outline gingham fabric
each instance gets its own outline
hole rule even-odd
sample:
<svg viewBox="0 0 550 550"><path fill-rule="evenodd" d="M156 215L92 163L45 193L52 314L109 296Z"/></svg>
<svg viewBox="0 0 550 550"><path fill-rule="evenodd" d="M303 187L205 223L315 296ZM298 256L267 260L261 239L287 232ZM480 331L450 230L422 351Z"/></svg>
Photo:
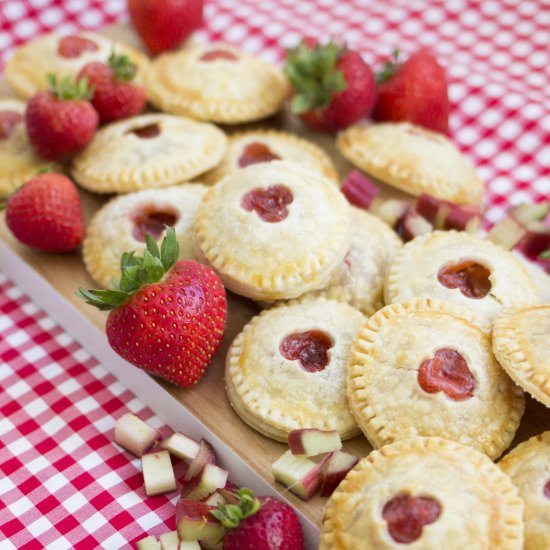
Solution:
<svg viewBox="0 0 550 550"><path fill-rule="evenodd" d="M487 184L487 224L497 221L511 204L550 199L550 5L547 0L447 0L443 2L415 0L209 0L205 10L206 25L197 35L204 40L224 40L274 62L281 62L286 47L294 46L303 35L344 40L375 67L397 46L405 56L423 46L431 48L448 73L452 103L451 138L472 161ZM159 534L173 528L173 497L144 498L139 463L110 442L115 418L131 409L156 427L161 422L114 379L97 361L0 274L0 549L124 548L147 533ZM125 0L0 0L0 67L17 45L49 30L72 31L84 28L94 29L127 19Z"/></svg>

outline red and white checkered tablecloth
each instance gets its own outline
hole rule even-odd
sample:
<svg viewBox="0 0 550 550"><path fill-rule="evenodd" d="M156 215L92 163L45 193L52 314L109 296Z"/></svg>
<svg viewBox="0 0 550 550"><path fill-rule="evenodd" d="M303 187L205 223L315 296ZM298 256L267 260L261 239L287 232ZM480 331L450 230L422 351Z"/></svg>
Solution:
<svg viewBox="0 0 550 550"><path fill-rule="evenodd" d="M296 44L302 35L339 38L361 51L367 61L375 66L397 46L405 55L423 46L431 48L448 71L452 103L451 137L474 164L487 184L487 223L495 222L511 204L550 199L550 5L547 0L450 0L443 2L420 0L207 0L205 26L197 35L204 40L224 40L271 61L281 62L285 48ZM173 497L144 498L139 462L110 442L115 419L129 409L159 428L161 422L118 382L89 354L0 273L0 549L121 548L149 533L158 534L174 528ZM83 28L94 29L126 19L126 0L0 0L0 68L17 45L49 30L72 31Z"/></svg>

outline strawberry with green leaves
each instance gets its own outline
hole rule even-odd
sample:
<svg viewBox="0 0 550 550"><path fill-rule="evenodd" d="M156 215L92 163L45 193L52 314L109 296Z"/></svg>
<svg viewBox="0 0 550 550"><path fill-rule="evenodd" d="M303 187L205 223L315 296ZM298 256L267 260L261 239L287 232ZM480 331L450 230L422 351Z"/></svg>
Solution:
<svg viewBox="0 0 550 550"><path fill-rule="evenodd" d="M27 131L30 142L39 155L49 160L62 160L84 148L92 139L97 129L99 118L97 113L89 101L93 93L89 87L86 78L74 83L67 77L58 82L54 75L48 75L49 90L39 92L28 101L25 115Z"/></svg>
<svg viewBox="0 0 550 550"><path fill-rule="evenodd" d="M146 235L147 247L142 258L130 253L124 253L121 260L121 278L116 290L87 290L80 288L78 293L90 304L102 310L110 310L106 324L106 332L109 343L116 353L137 367L182 387L191 386L200 380L222 341L227 314L227 308L225 291L220 279L212 269L195 261L178 261L179 248L173 228L166 227L166 235L160 248L150 235Z"/></svg>
<svg viewBox="0 0 550 550"><path fill-rule="evenodd" d="M227 529L223 541L223 550L305 550L304 537L298 517L291 506L271 496L262 496L256 499L252 492L245 487L233 493L238 501L234 504L219 505L217 509L210 512Z"/></svg>
<svg viewBox="0 0 550 550"><path fill-rule="evenodd" d="M441 67L434 56L426 49L413 54L402 64L398 59L398 51L394 52L394 59L385 63L382 71L377 75L378 89L378 98L372 116L376 121L388 121L392 122L407 121L441 133L446 133L448 129L450 106L447 81L445 70Z"/></svg>
<svg viewBox="0 0 550 550"><path fill-rule="evenodd" d="M110 56L107 63L93 62L86 64L79 72L77 79L87 78L90 85L93 89L92 105L98 113L102 123L110 122L139 114L145 106L147 96L145 88L133 82L136 72L136 65L131 62L128 56L113 52Z"/></svg>
<svg viewBox="0 0 550 550"><path fill-rule="evenodd" d="M317 129L335 131L346 127L369 115L376 101L376 85L374 76L370 68L357 52L330 42L326 45L322 45L311 39L306 39L297 47L288 51L286 61L285 72L293 86L294 92L291 102L291 110L307 124Z"/></svg>

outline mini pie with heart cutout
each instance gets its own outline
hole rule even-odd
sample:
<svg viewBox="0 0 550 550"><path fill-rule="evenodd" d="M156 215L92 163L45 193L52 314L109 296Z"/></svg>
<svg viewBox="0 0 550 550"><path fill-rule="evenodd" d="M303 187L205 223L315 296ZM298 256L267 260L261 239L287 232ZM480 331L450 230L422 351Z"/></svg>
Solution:
<svg viewBox="0 0 550 550"><path fill-rule="evenodd" d="M231 404L239 416L253 428L268 437L286 442L289 431L300 428L316 428L324 430L337 430L342 438L349 438L361 433L349 409L345 389L345 373L350 344L365 319L362 314L348 305L336 301L319 299L282 305L264 311L250 321L232 343L227 355L225 375L226 390Z"/></svg>
<svg viewBox="0 0 550 550"><path fill-rule="evenodd" d="M495 319L493 327L493 351L500 364L515 382L545 406L550 408L550 304L504 311Z"/></svg>
<svg viewBox="0 0 550 550"><path fill-rule="evenodd" d="M472 311L454 304L428 298L414 298L386 306L380 310L364 324L352 344L347 371L347 391L351 410L365 435L375 448L403 439L419 436L439 436L479 449L493 459L497 458L510 444L519 425L525 406L523 393L501 369L492 352L489 325Z"/></svg>
<svg viewBox="0 0 550 550"><path fill-rule="evenodd" d="M523 542L523 503L510 479L485 455L469 447L438 437L420 437L397 442L372 452L354 467L336 489L326 504L321 533L320 550L385 550L405 548L439 550L445 548L451 550L477 549L521 550Z"/></svg>
<svg viewBox="0 0 550 550"><path fill-rule="evenodd" d="M229 137L228 146L225 157L218 167L204 176L206 183L215 183L224 177L231 174L240 169L252 164L281 160L297 162L304 167L310 169L339 184L339 175L332 161L322 148L314 143L290 133L276 130L267 129L265 130L253 130L234 134Z"/></svg>
<svg viewBox="0 0 550 550"><path fill-rule="evenodd" d="M520 444L507 454L498 464L503 471L508 475L519 490L519 494L525 505L524 515L525 529L525 550L538 550L550 548L550 431L547 431Z"/></svg>
<svg viewBox="0 0 550 550"><path fill-rule="evenodd" d="M216 166L222 160L227 144L227 139L224 133L212 124L198 122L184 117L157 113L140 115L107 125L98 131L88 146L74 157L72 171L73 176L82 187L97 193L124 193L150 188L160 188L188 181Z"/></svg>
<svg viewBox="0 0 550 550"><path fill-rule="evenodd" d="M132 251L141 256L146 248L145 233L149 234L158 241L163 239L165 225L173 227L178 241L181 259L194 259L194 224L197 210L208 187L198 183L187 183L160 189L148 189L115 197L101 207L95 214L87 226L82 249L84 264L89 274L100 286L112 288L114 282L120 279L120 260L123 253Z"/></svg>
<svg viewBox="0 0 550 550"><path fill-rule="evenodd" d="M350 126L339 134L336 143L338 150L353 164L383 182L413 195L428 193L437 198L460 204L479 204L483 199L484 185L477 175L473 167L448 138L441 134L407 122L399 123L358 124Z"/></svg>
<svg viewBox="0 0 550 550"><path fill-rule="evenodd" d="M387 274L385 282L385 300L387 304L417 296L431 297L448 301L473 309L489 321L493 320L502 309L535 305L539 303L538 291L529 274L513 254L481 237L463 232L451 231L436 231L417 237L407 243L398 251Z"/></svg>
<svg viewBox="0 0 550 550"><path fill-rule="evenodd" d="M142 84L145 69L149 64L149 59L144 53L127 45L114 41L103 35L87 31L83 31L70 35L56 33L45 34L19 47L8 61L5 68L5 76L7 81L16 92L23 97L29 98L39 91L47 89L47 74L55 74L59 80L64 77L74 78L87 63L94 62L106 62L113 51L128 56L137 67L135 82Z"/></svg>
<svg viewBox="0 0 550 550"><path fill-rule="evenodd" d="M289 86L285 75L277 66L270 64L227 44L212 43L210 44L193 44L176 51L162 54L153 61L146 75L146 84L151 102L160 109L166 112L189 116L197 119L225 124L232 124L248 122L269 117L279 110L287 97Z"/></svg>
<svg viewBox="0 0 550 550"><path fill-rule="evenodd" d="M344 197L332 182L291 162L273 161L268 163L250 165L223 179L208 191L197 213L196 232L199 255L218 272L225 286L234 292L256 300L270 301L294 298L310 290L321 288L327 284L332 272L342 261L349 249L351 240L349 214L350 208Z"/></svg>

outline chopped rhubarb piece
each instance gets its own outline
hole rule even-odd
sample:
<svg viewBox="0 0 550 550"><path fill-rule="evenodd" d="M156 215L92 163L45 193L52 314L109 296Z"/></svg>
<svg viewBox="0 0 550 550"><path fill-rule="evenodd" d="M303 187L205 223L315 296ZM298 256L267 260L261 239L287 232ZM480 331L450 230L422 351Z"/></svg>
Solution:
<svg viewBox="0 0 550 550"><path fill-rule="evenodd" d="M488 233L487 238L495 244L500 246L506 250L510 250L516 246L525 234L525 227L511 216L506 216L492 227Z"/></svg>
<svg viewBox="0 0 550 550"><path fill-rule="evenodd" d="M433 225L414 210L408 210L398 223L396 230L402 239L407 242L421 235L433 231Z"/></svg>
<svg viewBox="0 0 550 550"><path fill-rule="evenodd" d="M350 203L360 208L368 210L373 200L380 192L378 187L358 170L354 170L349 173L343 182L340 189Z"/></svg>
<svg viewBox="0 0 550 550"><path fill-rule="evenodd" d="M550 212L550 201L544 201L546 202L534 203L529 203L517 205L508 210L507 216L511 216L521 224L523 225L527 225L532 222L537 221L543 221Z"/></svg>
<svg viewBox="0 0 550 550"><path fill-rule="evenodd" d="M422 193L417 199L415 205L415 210L424 218L433 224L435 224L439 211L442 205L445 201L438 199L427 193Z"/></svg>
<svg viewBox="0 0 550 550"><path fill-rule="evenodd" d="M169 453L167 450L164 450L146 454L141 457L143 474L146 493L149 497L170 492L176 490L176 481Z"/></svg>
<svg viewBox="0 0 550 550"><path fill-rule="evenodd" d="M192 500L201 500L206 498L215 491L224 487L229 473L215 465L210 464L206 464L199 475L184 485L181 494L181 498Z"/></svg>
<svg viewBox="0 0 550 550"><path fill-rule="evenodd" d="M203 468L208 464L216 465L216 455L211 445L205 440L201 439L199 443L199 448L197 454L190 464L188 469L184 477L184 480L188 481L199 475Z"/></svg>
<svg viewBox="0 0 550 550"><path fill-rule="evenodd" d="M415 211L432 224L437 229L454 229L462 231L474 232L478 230L481 224L481 211L479 205L460 205L444 200L438 199L426 193L422 193L418 198L415 207Z"/></svg>
<svg viewBox="0 0 550 550"><path fill-rule="evenodd" d="M213 544L217 543L223 538L224 532L224 528L218 520L211 515L210 511L215 509L204 502L180 499L176 505L176 519L177 529L180 540L189 541L199 541Z"/></svg>
<svg viewBox="0 0 550 550"><path fill-rule="evenodd" d="M359 459L355 456L339 450L335 450L324 464L322 470L322 482L320 494L325 497L330 496L347 474L357 463Z"/></svg>
<svg viewBox="0 0 550 550"><path fill-rule="evenodd" d="M535 221L530 223L529 223L525 229L525 233L516 246L516 248L528 257L535 260L539 255L545 251L550 247L550 227L539 221Z"/></svg>
<svg viewBox="0 0 550 550"><path fill-rule="evenodd" d="M342 448L342 443L338 431L334 430L330 431L325 431L317 429L298 429L290 432L288 438L289 448L293 455L309 457L330 452Z"/></svg>
<svg viewBox="0 0 550 550"><path fill-rule="evenodd" d="M151 536L147 536L146 538L142 539L136 543L137 550L161 550L161 546L155 537Z"/></svg>
<svg viewBox="0 0 550 550"><path fill-rule="evenodd" d="M179 550L180 543L177 531L172 531L163 534L159 537L161 548L161 550Z"/></svg>
<svg viewBox="0 0 550 550"><path fill-rule="evenodd" d="M395 199L389 199L384 201L382 200L373 202L373 204L370 211L395 230L397 227L399 222L409 210L411 206L408 201Z"/></svg>
<svg viewBox="0 0 550 550"><path fill-rule="evenodd" d="M324 461L316 463L307 458L294 456L289 449L276 461L272 465L272 471L275 481L281 483L297 496L304 500L308 500L315 494L321 483L321 471Z"/></svg>
<svg viewBox="0 0 550 550"><path fill-rule="evenodd" d="M219 490L219 492L228 504L238 504L239 500L235 493L238 491L238 487L228 481L225 488ZM229 484L232 487L228 487Z"/></svg>
<svg viewBox="0 0 550 550"><path fill-rule="evenodd" d="M199 443L188 437L178 432L176 432L169 437L163 440L160 444L161 447L169 451L172 455L185 460L192 460L197 456L199 449Z"/></svg>
<svg viewBox="0 0 550 550"><path fill-rule="evenodd" d="M193 541L181 541L177 550L201 550L201 545L195 540ZM203 543L203 549L206 550L208 547L206 543Z"/></svg>
<svg viewBox="0 0 550 550"><path fill-rule="evenodd" d="M158 432L132 413L127 413L120 417L115 424L114 435L114 441L139 458L152 447L158 436Z"/></svg>
<svg viewBox="0 0 550 550"><path fill-rule="evenodd" d="M225 498L222 495L220 491L216 491L210 495L205 501L205 503L211 506L217 507L220 504L226 504L227 502Z"/></svg>

